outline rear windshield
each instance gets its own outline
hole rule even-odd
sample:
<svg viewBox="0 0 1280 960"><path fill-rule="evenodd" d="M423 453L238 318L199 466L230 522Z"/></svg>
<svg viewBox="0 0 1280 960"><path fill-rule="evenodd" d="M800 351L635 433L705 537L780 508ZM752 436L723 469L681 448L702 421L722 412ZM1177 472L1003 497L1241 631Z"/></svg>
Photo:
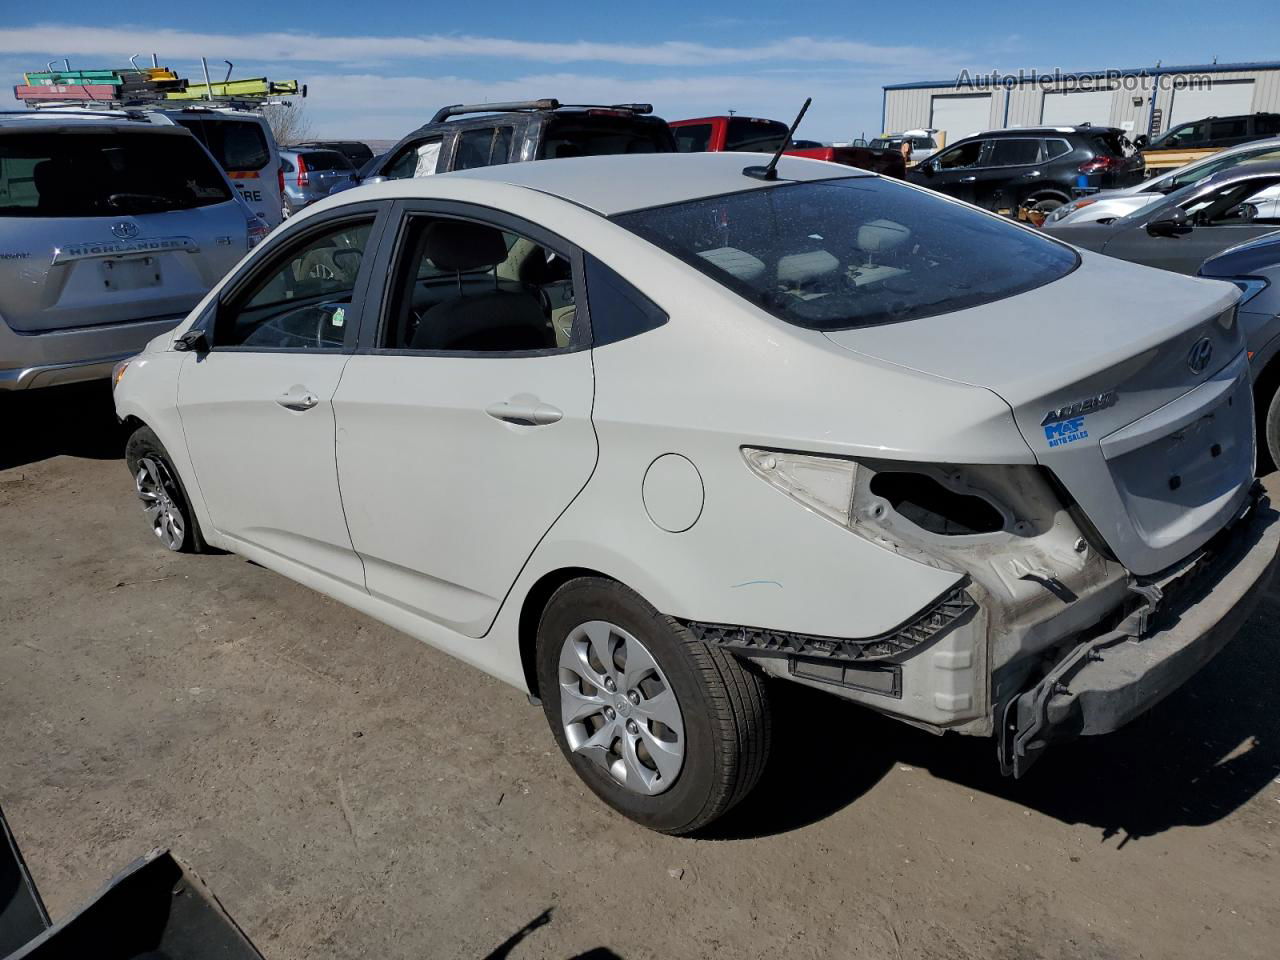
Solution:
<svg viewBox="0 0 1280 960"><path fill-rule="evenodd" d="M207 206L233 199L223 176L193 138L176 132L63 130L56 132L0 134L0 216L33 217L98 217L134 215Z"/></svg>
<svg viewBox="0 0 1280 960"><path fill-rule="evenodd" d="M308 169L315 171L350 171L354 169L346 157L335 151L324 151L308 152L301 155Z"/></svg>
<svg viewBox="0 0 1280 960"><path fill-rule="evenodd" d="M736 117L729 120L727 128L725 146L726 151L775 153L787 139L789 129L785 124L776 121Z"/></svg>
<svg viewBox="0 0 1280 960"><path fill-rule="evenodd" d="M552 119L545 132L541 157L548 159L585 156L674 152L675 145L669 128L662 122L609 116L578 116Z"/></svg>
<svg viewBox="0 0 1280 960"><path fill-rule="evenodd" d="M1097 155L1124 157L1132 156L1136 151L1132 144L1122 134L1115 132L1095 134L1090 137L1090 144Z"/></svg>
<svg viewBox="0 0 1280 960"><path fill-rule="evenodd" d="M177 123L190 130L201 140L224 170L235 172L257 171L268 165L271 159L270 149L261 124L251 120L205 117L174 117Z"/></svg>
<svg viewBox="0 0 1280 960"><path fill-rule="evenodd" d="M1065 276L1080 262L1073 250L1023 228L924 191L881 178L857 177L764 188L618 215L613 220L781 319L807 328L832 331L916 319L973 307L1025 292Z"/></svg>

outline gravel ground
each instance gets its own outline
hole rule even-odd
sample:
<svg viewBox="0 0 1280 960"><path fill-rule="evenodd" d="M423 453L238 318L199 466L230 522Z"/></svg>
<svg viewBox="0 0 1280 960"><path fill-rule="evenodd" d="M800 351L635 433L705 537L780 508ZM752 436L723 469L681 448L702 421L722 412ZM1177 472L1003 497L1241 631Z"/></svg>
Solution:
<svg viewBox="0 0 1280 960"><path fill-rule="evenodd" d="M404 636L236 556L180 557L160 550L140 519L103 387L0 400L0 800L54 917L67 913L135 856L166 845L193 864L269 960L309 957L786 957L1074 958L1275 957L1280 928L1280 714L1280 593L1273 591L1238 638L1199 677L1130 729L1097 741L1055 747L1024 782L1000 779L989 742L928 735L828 698L781 687L775 757L758 792L707 840L658 837L607 812L568 771L539 712L518 693Z"/></svg>

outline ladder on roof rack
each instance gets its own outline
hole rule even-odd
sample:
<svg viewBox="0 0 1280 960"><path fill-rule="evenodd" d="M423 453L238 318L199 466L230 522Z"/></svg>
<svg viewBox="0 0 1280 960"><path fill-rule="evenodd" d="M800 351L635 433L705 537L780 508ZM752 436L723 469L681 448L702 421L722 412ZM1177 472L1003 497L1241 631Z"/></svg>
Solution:
<svg viewBox="0 0 1280 960"><path fill-rule="evenodd" d="M272 97L308 95L306 85L295 80L272 81L264 77L231 81L232 63L228 61L227 77L220 83L209 82L207 63L202 59L205 83L193 84L169 68L156 66L150 68L73 70L68 65L62 70L31 71L24 74L24 83L14 86L15 98L34 109L59 106L84 106L102 109L182 109L199 105L255 109L269 104L287 103Z"/></svg>

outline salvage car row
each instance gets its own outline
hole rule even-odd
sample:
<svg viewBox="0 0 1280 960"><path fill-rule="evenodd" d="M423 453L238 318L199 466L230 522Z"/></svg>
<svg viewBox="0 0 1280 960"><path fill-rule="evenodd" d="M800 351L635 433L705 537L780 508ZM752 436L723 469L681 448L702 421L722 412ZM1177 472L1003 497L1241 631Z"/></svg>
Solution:
<svg viewBox="0 0 1280 960"><path fill-rule="evenodd" d="M173 551L231 550L447 651L537 698L566 761L606 804L648 827L675 834L704 829L751 791L769 754L771 677L834 694L929 730L989 738L1002 771L1021 777L1055 740L1115 730L1178 688L1230 640L1274 572L1280 525L1254 479L1257 444L1249 353L1268 335L1242 320L1242 286L1154 271L1088 250L912 183L803 155L783 156L791 131L771 139L772 159L729 152L674 154L671 128L635 105L572 108L540 102L446 109L372 166L364 184L302 208L215 284L183 319L113 369L115 408L129 430L126 463L156 542ZM147 254L92 250L69 261L87 286ZM135 224L166 193L102 187L102 210L136 204L113 221ZM1093 132L1020 131L1036 150L1099 151ZM130 267L128 291L162 290L169 260L158 274ZM1265 267L1245 263L1263 282L1249 304L1268 304Z"/></svg>

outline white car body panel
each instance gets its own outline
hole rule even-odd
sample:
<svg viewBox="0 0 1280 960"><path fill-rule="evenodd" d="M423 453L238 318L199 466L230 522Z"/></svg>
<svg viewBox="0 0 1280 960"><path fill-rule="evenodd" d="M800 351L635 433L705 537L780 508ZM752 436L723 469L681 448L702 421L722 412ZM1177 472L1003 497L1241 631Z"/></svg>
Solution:
<svg viewBox="0 0 1280 960"><path fill-rule="evenodd" d="M510 359L381 354L183 354L160 337L116 387L117 413L150 425L170 451L209 543L234 550L527 690L528 674L521 638L526 601L547 578L583 569L616 578L670 617L832 637L871 637L896 631L962 583L1000 601L903 666L901 698L847 690L842 695L933 727L991 732L991 655L1008 658L1022 640L1043 650L1062 639L1032 615L1062 603L1039 584L1060 576L1080 599L1070 631L1086 627L1125 594L1127 571L1090 548L1064 506L1047 507L1037 469L1047 461L1035 438L1043 406L1066 404L1117 379L1133 387L1090 443L1071 450L1077 486L1108 483L1106 464L1085 463L1100 439L1167 407L1186 383L1181 337L1203 334L1234 301L1232 289L1086 255L1077 271L1034 292L924 320L828 334L785 323L613 221L612 213L770 185L740 176L741 157L703 154L558 160L369 185L318 202L272 237L305 228L307 220L356 202L437 199L504 211L566 238L614 270L666 311L669 322L631 338L576 352ZM885 535L857 532L797 503L747 467L742 447L1000 473L1023 479L1007 488L1040 504L1034 523L1019 533L1033 562L1025 567L961 543L934 555ZM1135 567L1145 570L1207 538L1242 498L1234 490L1172 539L1135 548ZM489 404L522 396L553 404L564 417L538 428L504 424L484 414ZM816 161L784 158L780 172L794 181L863 175ZM647 499L645 478L656 462L673 456L685 459L660 493ZM321 402L303 415L276 406L275 396L304 384ZM1233 329L1224 324L1216 369L1231 370ZM1138 303L1146 308L1132 328L1120 329ZM248 463L274 478L270 491ZM1045 370L1025 362L1043 350ZM1098 340L1118 346L1100 358Z"/></svg>

